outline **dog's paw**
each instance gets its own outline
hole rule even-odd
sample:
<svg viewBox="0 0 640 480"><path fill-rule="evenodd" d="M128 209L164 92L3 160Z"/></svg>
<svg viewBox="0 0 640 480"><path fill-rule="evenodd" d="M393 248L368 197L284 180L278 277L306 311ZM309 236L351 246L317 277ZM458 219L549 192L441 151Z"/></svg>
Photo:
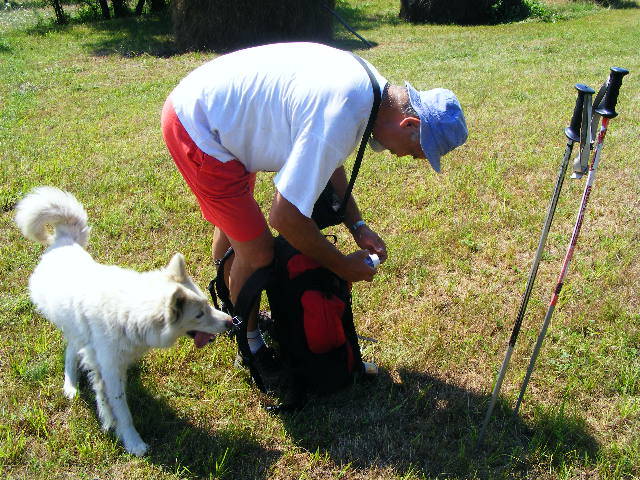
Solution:
<svg viewBox="0 0 640 480"><path fill-rule="evenodd" d="M105 433L115 428L115 421L111 419L107 420L103 420L101 423L101 430Z"/></svg>
<svg viewBox="0 0 640 480"><path fill-rule="evenodd" d="M73 385L65 383L63 387L63 390L64 396L70 400L72 400L77 396L78 392L77 388Z"/></svg>
<svg viewBox="0 0 640 480"><path fill-rule="evenodd" d="M140 440L139 442L132 442L124 445L127 452L136 456L142 456L146 454L149 448L149 447L144 441Z"/></svg>
<svg viewBox="0 0 640 480"><path fill-rule="evenodd" d="M118 435L121 438L125 448L129 453L137 456L141 456L145 454L148 450L148 446L141 438L138 433L135 429L130 429L132 430L127 430Z"/></svg>

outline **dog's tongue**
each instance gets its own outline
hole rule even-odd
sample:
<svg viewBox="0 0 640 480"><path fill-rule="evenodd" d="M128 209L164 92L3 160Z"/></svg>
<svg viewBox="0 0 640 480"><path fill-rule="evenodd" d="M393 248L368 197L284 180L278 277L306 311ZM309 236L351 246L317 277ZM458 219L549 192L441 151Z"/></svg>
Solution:
<svg viewBox="0 0 640 480"><path fill-rule="evenodd" d="M197 331L195 334L194 338L194 342L197 348L201 348L208 344L210 340L214 337L214 335L204 332Z"/></svg>

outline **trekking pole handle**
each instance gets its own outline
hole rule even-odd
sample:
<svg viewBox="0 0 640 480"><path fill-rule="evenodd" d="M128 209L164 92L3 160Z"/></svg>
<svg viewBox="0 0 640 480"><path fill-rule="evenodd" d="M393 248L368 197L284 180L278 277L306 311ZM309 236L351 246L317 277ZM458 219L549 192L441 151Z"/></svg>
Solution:
<svg viewBox="0 0 640 480"><path fill-rule="evenodd" d="M615 109L623 77L629 73L629 71L623 68L617 67L611 67L609 77L607 90L602 100L595 110L599 114L605 118L613 118L618 115Z"/></svg>
<svg viewBox="0 0 640 480"><path fill-rule="evenodd" d="M570 125L565 130L565 134L569 140L576 142L580 141L580 132L582 121L582 115L584 104L584 96L587 94L591 95L596 92L590 87L586 85L578 83L575 87L578 93Z"/></svg>

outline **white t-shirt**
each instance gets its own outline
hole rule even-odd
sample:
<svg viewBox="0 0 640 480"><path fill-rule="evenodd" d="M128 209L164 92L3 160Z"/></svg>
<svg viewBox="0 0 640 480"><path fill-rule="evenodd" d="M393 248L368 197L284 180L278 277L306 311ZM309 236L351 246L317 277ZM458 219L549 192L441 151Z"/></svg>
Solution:
<svg viewBox="0 0 640 480"><path fill-rule="evenodd" d="M305 216L310 217L315 202L334 171L340 166L359 144L371 111L373 100L371 82L365 70L350 53L319 44L309 43L281 43L250 48L221 56L201 66L184 78L170 95L178 118L197 146L206 153L224 162L237 158L249 172L264 171L278 172L274 178L276 189ZM388 82L371 66L382 90Z"/></svg>

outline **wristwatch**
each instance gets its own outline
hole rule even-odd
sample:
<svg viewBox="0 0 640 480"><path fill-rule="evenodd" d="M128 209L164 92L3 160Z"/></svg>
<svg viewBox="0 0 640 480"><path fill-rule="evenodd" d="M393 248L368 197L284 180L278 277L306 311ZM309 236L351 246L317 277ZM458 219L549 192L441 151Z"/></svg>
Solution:
<svg viewBox="0 0 640 480"><path fill-rule="evenodd" d="M364 220L360 220L356 222L350 227L350 231L353 233L354 233L361 227L366 225L366 223Z"/></svg>

